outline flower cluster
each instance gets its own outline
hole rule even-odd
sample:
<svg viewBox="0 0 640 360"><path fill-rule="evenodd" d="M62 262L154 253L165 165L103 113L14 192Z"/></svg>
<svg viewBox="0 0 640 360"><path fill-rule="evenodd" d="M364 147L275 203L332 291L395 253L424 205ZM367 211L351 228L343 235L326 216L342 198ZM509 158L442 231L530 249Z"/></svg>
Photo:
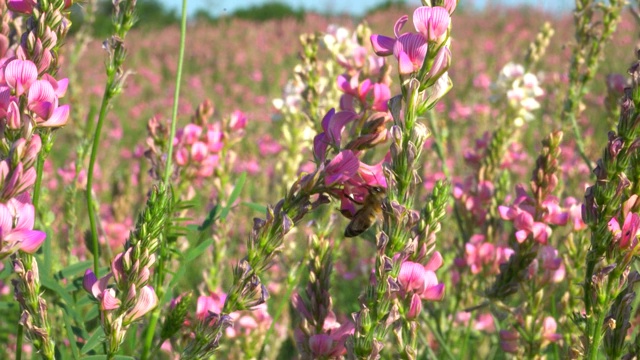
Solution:
<svg viewBox="0 0 640 360"><path fill-rule="evenodd" d="M548 239L552 232L550 225L558 225L562 226L566 224L569 218L569 214L560 207L558 199L552 196L548 196L541 204L536 204L536 202L527 192L522 186L516 186L516 199L511 206L499 206L499 212L502 219L512 221L516 230L515 235L518 242L522 243L531 235L534 240L542 244L547 244ZM539 213L543 214L537 216Z"/></svg>
<svg viewBox="0 0 640 360"><path fill-rule="evenodd" d="M139 216L135 228L131 233L125 245L124 251L116 255L111 262L111 271L98 279L96 275L91 269L87 269L84 276L83 287L100 304L101 324L107 337L109 353L115 353L119 348L130 325L156 307L158 303L158 297L154 288L150 285L151 269L156 260L155 253L164 234L164 229L172 202L171 193L162 186L153 190L147 202L147 206ZM113 277L114 287L108 284Z"/></svg>
<svg viewBox="0 0 640 360"><path fill-rule="evenodd" d="M218 121L213 123L208 123L214 112L212 103L207 100L200 104L190 123L176 132L176 136L173 140L174 150L174 162L177 166L177 170L185 180L200 183L214 174L227 154L225 152L232 143L238 141L244 134L244 130L247 124L247 116L240 111L234 111L225 122ZM151 118L148 125L149 137L147 141L148 148L146 155L152 162L153 167L152 171L155 175L160 174L159 169L164 167L161 164L168 137L168 129L155 118Z"/></svg>
<svg viewBox="0 0 640 360"><path fill-rule="evenodd" d="M513 124L517 127L523 126L524 122L533 120L534 118L532 111L537 109L541 106L536 99L544 95L544 91L539 85L537 77L531 73L525 73L525 68L521 65L512 63L508 63L502 69L496 82L491 85L492 95L491 100L495 102L506 102L514 115Z"/></svg>

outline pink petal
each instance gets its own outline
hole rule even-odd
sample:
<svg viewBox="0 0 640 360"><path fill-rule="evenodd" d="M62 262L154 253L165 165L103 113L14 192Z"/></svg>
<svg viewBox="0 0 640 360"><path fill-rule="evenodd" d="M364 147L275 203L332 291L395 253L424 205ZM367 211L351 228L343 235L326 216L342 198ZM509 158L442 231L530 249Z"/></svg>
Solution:
<svg viewBox="0 0 640 360"><path fill-rule="evenodd" d="M441 255L438 251L435 251L428 262L425 266L425 270L434 271L435 271L440 268L443 264L443 259Z"/></svg>
<svg viewBox="0 0 640 360"><path fill-rule="evenodd" d="M443 299L444 298L445 290L445 285L443 284L438 284L438 285L427 288L422 294L422 298L426 300L439 301Z"/></svg>
<svg viewBox="0 0 640 360"><path fill-rule="evenodd" d="M158 302L157 296L155 292L151 286L144 286L141 290L136 303L133 309L132 308L126 316L125 314L125 323L130 323L143 316L157 306Z"/></svg>
<svg viewBox="0 0 640 360"><path fill-rule="evenodd" d="M20 96L27 91L33 82L37 80L38 72L36 65L32 62L28 60L22 60L16 59L7 64L4 71L6 81L8 86L15 90L16 96Z"/></svg>
<svg viewBox="0 0 640 360"><path fill-rule="evenodd" d="M373 34L370 39L375 53L379 56L388 56L393 54L393 48L396 40L392 38L381 35Z"/></svg>
<svg viewBox="0 0 640 360"><path fill-rule="evenodd" d="M401 31L405 24L408 20L408 16L406 15L401 16L396 22L394 26L394 33L396 37L397 38L398 38L402 35L401 32Z"/></svg>
<svg viewBox="0 0 640 360"><path fill-rule="evenodd" d="M102 292L102 296L101 307L102 310L112 310L117 309L120 305L120 300L115 297L115 291L112 289L106 289L106 290Z"/></svg>
<svg viewBox="0 0 640 360"><path fill-rule="evenodd" d="M54 110L52 116L46 121L42 122L37 125L40 127L59 127L63 126L67 123L69 116L70 110L69 105L62 105Z"/></svg>
<svg viewBox="0 0 640 360"><path fill-rule="evenodd" d="M343 182L354 176L357 172L360 164L359 159L355 156L351 150L345 150L336 155L336 157L325 167L325 185L330 186L338 182Z"/></svg>
<svg viewBox="0 0 640 360"><path fill-rule="evenodd" d="M6 239L10 241L14 238L17 239L21 239L21 243L20 250L24 252L32 254L36 252L45 240L46 238L46 233L42 231L34 230L19 230L17 231L13 231Z"/></svg>
<svg viewBox="0 0 640 360"><path fill-rule="evenodd" d="M97 282L97 278L95 274L91 269L87 269L83 278L83 287L87 292L92 293L93 285Z"/></svg>

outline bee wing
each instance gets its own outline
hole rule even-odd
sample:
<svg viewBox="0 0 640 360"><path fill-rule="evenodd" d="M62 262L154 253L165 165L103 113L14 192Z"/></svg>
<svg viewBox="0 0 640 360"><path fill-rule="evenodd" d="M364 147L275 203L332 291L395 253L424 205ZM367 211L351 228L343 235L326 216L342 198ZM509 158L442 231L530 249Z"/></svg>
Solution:
<svg viewBox="0 0 640 360"><path fill-rule="evenodd" d="M376 218L374 214L366 209L361 209L356 213L351 221L346 228L344 234L345 237L353 237L357 236L361 234L365 231L372 225Z"/></svg>

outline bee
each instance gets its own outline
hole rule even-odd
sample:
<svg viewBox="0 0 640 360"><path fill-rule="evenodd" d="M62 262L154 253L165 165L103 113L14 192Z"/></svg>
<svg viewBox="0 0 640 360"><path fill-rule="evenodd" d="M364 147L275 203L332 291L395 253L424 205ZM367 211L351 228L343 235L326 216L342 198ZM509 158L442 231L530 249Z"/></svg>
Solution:
<svg viewBox="0 0 640 360"><path fill-rule="evenodd" d="M346 228L344 234L345 237L354 237L359 235L372 226L376 221L378 219L382 217L383 207L383 203L386 197L386 190L381 187L368 187L368 194L365 198L361 208L354 214Z"/></svg>

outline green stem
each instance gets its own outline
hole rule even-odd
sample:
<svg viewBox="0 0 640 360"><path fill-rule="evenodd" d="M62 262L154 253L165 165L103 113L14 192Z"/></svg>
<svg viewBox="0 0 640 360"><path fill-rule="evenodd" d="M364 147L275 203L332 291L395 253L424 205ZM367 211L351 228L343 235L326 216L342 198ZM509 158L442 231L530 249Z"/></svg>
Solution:
<svg viewBox="0 0 640 360"><path fill-rule="evenodd" d="M296 272L294 280L289 282L287 290L286 295L280 303L274 315L270 326L265 335L263 339L262 345L257 359L261 360L264 358L266 347L268 342L271 338L271 334L275 331L275 326L280 318L285 309L289 306L289 301L297 285L302 274L302 271L307 268L304 266L299 266Z"/></svg>
<svg viewBox="0 0 640 360"><path fill-rule="evenodd" d="M152 345L155 333L155 329L159 319L160 313L157 309L153 311L151 319L149 323L144 341L144 345L142 354L140 359L145 360L147 359Z"/></svg>
<svg viewBox="0 0 640 360"><path fill-rule="evenodd" d="M94 171L101 135L103 124L107 114L111 91L112 84L114 80L114 75L111 75L106 83L98 120L93 139L92 148L89 165L87 173L86 198L91 231L92 248L95 277L100 277L99 270L99 250L97 224L97 216L95 212L95 204L93 196L93 183Z"/></svg>
<svg viewBox="0 0 640 360"><path fill-rule="evenodd" d="M442 338L441 334L434 328L430 321L423 316L424 323L426 323L430 330L433 335L441 346L441 349L444 350L444 351L448 358L452 360L457 358L451 351L448 346L446 340Z"/></svg>
<svg viewBox="0 0 640 360"><path fill-rule="evenodd" d="M187 0L182 0L182 8L180 45L176 78L173 107L169 140L169 145L164 176L164 183L168 188L172 171L173 139L175 139L178 110L180 90L184 59L185 46L186 42L187 8ZM158 307L153 313L146 333L145 342L141 359L146 360L152 345L156 329L160 314L160 310ZM165 251L166 241L161 241L160 246L161 257L160 262L156 276L161 287L164 277L164 261L166 261ZM157 286L156 289L161 288Z"/></svg>
<svg viewBox="0 0 640 360"><path fill-rule="evenodd" d="M607 288L605 293L605 297L602 301L598 301L597 310L592 313L589 329L593 329L593 332L589 333L590 338L587 340L590 342L587 351L587 355L586 359L591 360L597 360L598 358L600 344L602 340L602 331L605 318L603 309L604 310L608 309L610 300L610 294L612 290L612 283L611 279L619 279L619 275L615 270L607 282ZM593 326L593 322L595 319L595 329Z"/></svg>
<svg viewBox="0 0 640 360"><path fill-rule="evenodd" d="M24 328L23 326L19 324L18 327L17 331L16 352L15 359L17 360L21 360L22 358L22 350L23 342Z"/></svg>
<svg viewBox="0 0 640 360"><path fill-rule="evenodd" d="M583 140L583 136L582 131L577 123L575 114L571 114L569 115L571 122L572 128L574 133L576 145L579 154L592 173L593 169L593 165L592 162L586 153L585 146Z"/></svg>
<svg viewBox="0 0 640 360"><path fill-rule="evenodd" d="M178 111L180 89L183 67L186 37L187 13L187 0L182 0L182 10L181 29L180 44L178 62L175 86L173 109L171 123L171 128L169 140L169 145L164 177L164 182L168 187L171 174L171 170L173 151L173 140L175 136Z"/></svg>
<svg viewBox="0 0 640 360"><path fill-rule="evenodd" d="M449 169L446 160L442 138L442 134L437 127L433 112L429 111L427 118L432 131L434 136L434 144L436 152L438 156L442 163L441 168L446 178L450 178Z"/></svg>
<svg viewBox="0 0 640 360"><path fill-rule="evenodd" d="M44 148L38 155L36 163L36 178L34 186L33 196L32 203L37 214L38 209L40 197L40 193L42 181L43 167L44 161L46 157L46 154L44 154Z"/></svg>

